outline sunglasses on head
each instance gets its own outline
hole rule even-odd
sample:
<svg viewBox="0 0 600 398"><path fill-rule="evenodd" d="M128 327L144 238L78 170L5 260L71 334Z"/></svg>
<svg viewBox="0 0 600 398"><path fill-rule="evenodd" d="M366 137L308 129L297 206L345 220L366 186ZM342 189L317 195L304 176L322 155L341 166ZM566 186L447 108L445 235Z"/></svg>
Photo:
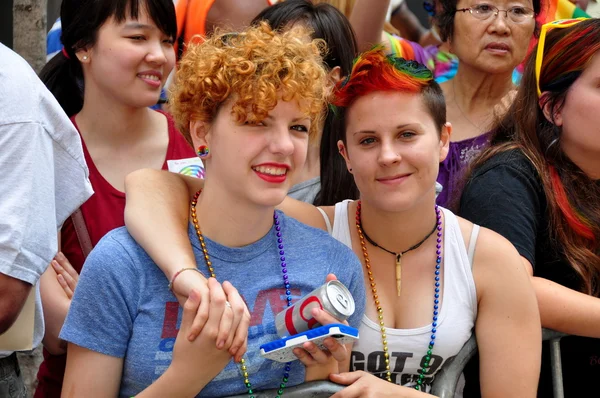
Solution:
<svg viewBox="0 0 600 398"><path fill-rule="evenodd" d="M538 97L541 97L540 80L541 70L544 54L545 40L548 29L561 28L567 28L577 24L589 18L577 18L575 19L568 19L558 20L547 23L542 26L537 49L535 65L536 80L537 90Z"/></svg>

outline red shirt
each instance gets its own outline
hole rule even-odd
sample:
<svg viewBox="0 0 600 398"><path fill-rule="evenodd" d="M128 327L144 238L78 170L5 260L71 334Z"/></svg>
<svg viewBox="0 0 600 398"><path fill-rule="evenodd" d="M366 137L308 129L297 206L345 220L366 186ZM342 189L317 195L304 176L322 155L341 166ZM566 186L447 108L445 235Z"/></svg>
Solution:
<svg viewBox="0 0 600 398"><path fill-rule="evenodd" d="M125 193L117 190L102 176L96 167L89 153L85 144L82 140L85 159L89 169L90 179L94 192L90 199L82 205L81 209L93 247L106 234L113 229L124 226ZM44 349L44 360L41 365L37 376L39 383L34 397L38 398L51 397L60 397L66 362L66 355L52 355ZM196 156L195 152L183 136L175 127L173 120L169 115L165 114L168 120L168 127L169 141L162 169L168 171L167 160L191 158ZM84 262L83 253L76 235L71 218L67 218L61 231L61 250L76 270L80 273ZM78 128L73 116L72 121L77 129Z"/></svg>

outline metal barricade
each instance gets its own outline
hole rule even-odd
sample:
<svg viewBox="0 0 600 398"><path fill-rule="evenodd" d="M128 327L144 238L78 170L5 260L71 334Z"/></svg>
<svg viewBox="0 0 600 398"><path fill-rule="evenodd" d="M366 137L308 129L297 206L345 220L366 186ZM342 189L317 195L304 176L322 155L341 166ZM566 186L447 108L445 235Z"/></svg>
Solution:
<svg viewBox="0 0 600 398"><path fill-rule="evenodd" d="M464 345L457 355L447 361L436 375L432 388L430 393L441 398L449 398L453 397L460 376L469 360L474 356L477 351L477 345L474 333L469 340ZM550 348L553 388L553 394L554 398L564 398L564 390L563 385L560 342L561 338L568 335L548 329L542 329L542 337L544 341L549 341ZM314 381L285 389L285 398L326 398L343 389L343 386L327 381ZM277 395L277 389L254 392L255 398L269 398ZM230 398L247 398L247 393L229 397Z"/></svg>
<svg viewBox="0 0 600 398"><path fill-rule="evenodd" d="M456 356L446 362L437 374L432 387L432 394L441 398L448 398L453 397L460 376L469 360L474 356L477 351L477 346L475 336L473 334ZM549 341L550 347L551 363L553 387L553 398L564 398L564 393L562 373L560 339L568 335L563 333L548 329L542 329L542 340Z"/></svg>
<svg viewBox="0 0 600 398"><path fill-rule="evenodd" d="M305 383L292 387L286 387L284 395L287 398L324 398L329 397L337 392L342 390L345 387L328 381L316 381ZM253 395L257 398L271 398L277 396L277 389L271 389L273 390L256 391ZM243 394L229 397L230 398L248 398L248 393Z"/></svg>

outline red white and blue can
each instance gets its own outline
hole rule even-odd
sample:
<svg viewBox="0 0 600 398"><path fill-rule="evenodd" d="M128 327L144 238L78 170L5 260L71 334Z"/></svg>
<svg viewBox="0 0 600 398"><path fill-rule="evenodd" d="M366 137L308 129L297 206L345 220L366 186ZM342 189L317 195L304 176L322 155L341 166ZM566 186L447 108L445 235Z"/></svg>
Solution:
<svg viewBox="0 0 600 398"><path fill-rule="evenodd" d="M355 303L350 292L341 282L334 280L323 285L302 298L291 306L278 314L275 319L275 325L279 336L284 337L298 334L322 325L311 315L312 308L319 308L325 311L340 321L344 321L354 313L355 309Z"/></svg>

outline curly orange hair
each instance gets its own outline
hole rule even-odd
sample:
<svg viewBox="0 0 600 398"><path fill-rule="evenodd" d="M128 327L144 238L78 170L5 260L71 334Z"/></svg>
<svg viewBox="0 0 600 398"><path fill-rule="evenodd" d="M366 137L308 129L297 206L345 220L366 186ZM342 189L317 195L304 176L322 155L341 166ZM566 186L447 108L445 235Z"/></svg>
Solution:
<svg viewBox="0 0 600 398"><path fill-rule="evenodd" d="M321 56L325 51L325 43L321 40L310 40L310 31L302 27L296 27L285 32L275 32L264 22L241 33L216 34L199 44L191 44L180 62L170 94L170 109L179 129L191 144L189 127L190 121L197 120L210 123L216 115L221 105L234 94L236 99L232 109L232 116L237 123L249 122L254 123L261 122L276 105L279 99L286 101L297 100L301 109L312 119L310 136L314 137L322 114L326 106L327 80Z"/></svg>

